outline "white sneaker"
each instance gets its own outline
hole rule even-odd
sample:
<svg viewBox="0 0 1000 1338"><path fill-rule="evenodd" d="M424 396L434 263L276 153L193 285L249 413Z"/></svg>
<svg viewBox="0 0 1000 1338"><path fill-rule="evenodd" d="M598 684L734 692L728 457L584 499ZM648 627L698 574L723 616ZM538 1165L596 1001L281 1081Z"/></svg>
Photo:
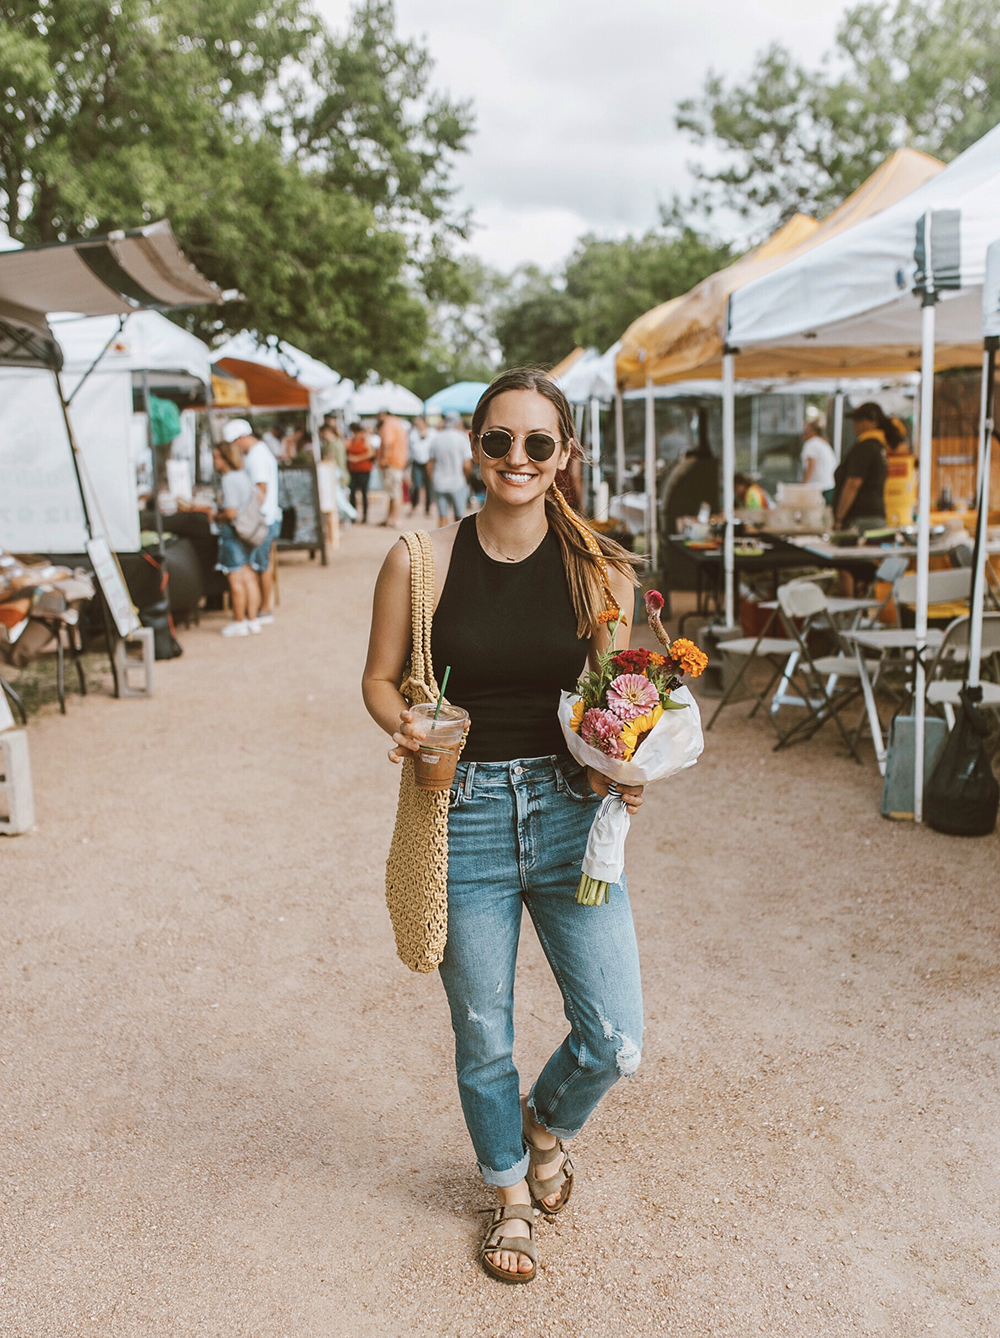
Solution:
<svg viewBox="0 0 1000 1338"><path fill-rule="evenodd" d="M224 626L221 630L222 637L244 637L250 634L250 627L246 621L237 622L231 621Z"/></svg>
<svg viewBox="0 0 1000 1338"><path fill-rule="evenodd" d="M247 621L247 626L251 634L260 634L262 629L260 619L251 619Z"/></svg>
<svg viewBox="0 0 1000 1338"><path fill-rule="evenodd" d="M275 615L270 612L261 612L256 620L261 626L265 626L272 625L275 620Z"/></svg>

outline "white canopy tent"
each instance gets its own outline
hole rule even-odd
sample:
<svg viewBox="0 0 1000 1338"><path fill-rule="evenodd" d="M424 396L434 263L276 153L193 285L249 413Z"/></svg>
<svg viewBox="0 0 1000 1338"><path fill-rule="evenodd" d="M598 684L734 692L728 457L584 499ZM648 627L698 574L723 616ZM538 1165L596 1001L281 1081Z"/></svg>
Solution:
<svg viewBox="0 0 1000 1338"><path fill-rule="evenodd" d="M114 551L137 551L140 545L133 435L133 387L136 374L149 373L151 384L211 384L211 358L206 345L156 311L139 311L127 316L51 317L50 326L62 355L60 381L79 455L80 475L89 508ZM88 537L85 514L66 441L62 405L50 370L0 365L0 544L16 552L81 553Z"/></svg>
<svg viewBox="0 0 1000 1338"><path fill-rule="evenodd" d="M809 345L817 361L838 368L911 364L919 347L921 375L916 623L914 817L922 820L925 710L923 653L927 632L930 496L932 452L933 378L935 367L969 365L980 361L987 248L1000 230L1000 125L930 181L876 217L836 237L732 295L729 308L727 361L731 378L735 350Z"/></svg>
<svg viewBox="0 0 1000 1338"><path fill-rule="evenodd" d="M111 547L138 548L134 480L116 464L102 482L103 442L112 435L131 440L131 366L109 376L98 371L105 355L93 340L90 364L65 370L68 381L75 379L74 414L94 424L94 462L76 440L75 423L56 370L65 364L65 352L46 319L50 311L71 311L82 317L132 318L170 309L225 301L236 294L225 294L196 271L178 247L167 220L135 230L68 243L23 248L6 237L0 247L0 366L15 374L0 405L8 428L0 436L0 542L13 548L59 552L82 551L86 540L104 533L103 517ZM145 347L168 342L161 326L159 336L147 336ZM176 331L185 340L185 362L193 355L190 337ZM84 375L98 353L102 355L91 377ZM105 326L115 340L117 320ZM126 362L132 356L124 349L116 355Z"/></svg>
<svg viewBox="0 0 1000 1338"><path fill-rule="evenodd" d="M356 417L370 416L383 412L408 417L422 415L424 411L424 403L414 393L403 387L392 382L380 382L376 381L363 384L355 389L354 395L348 406L349 412Z"/></svg>

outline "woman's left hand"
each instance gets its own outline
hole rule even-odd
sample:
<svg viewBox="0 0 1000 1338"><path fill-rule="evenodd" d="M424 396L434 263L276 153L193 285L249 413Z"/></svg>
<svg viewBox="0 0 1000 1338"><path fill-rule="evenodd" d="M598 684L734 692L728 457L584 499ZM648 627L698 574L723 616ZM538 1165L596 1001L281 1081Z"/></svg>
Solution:
<svg viewBox="0 0 1000 1338"><path fill-rule="evenodd" d="M627 810L631 816L635 816L643 802L643 786L633 786L617 785L618 791L625 804ZM588 775L590 785L594 792L603 798L607 796L610 782L608 777L595 769L587 767Z"/></svg>

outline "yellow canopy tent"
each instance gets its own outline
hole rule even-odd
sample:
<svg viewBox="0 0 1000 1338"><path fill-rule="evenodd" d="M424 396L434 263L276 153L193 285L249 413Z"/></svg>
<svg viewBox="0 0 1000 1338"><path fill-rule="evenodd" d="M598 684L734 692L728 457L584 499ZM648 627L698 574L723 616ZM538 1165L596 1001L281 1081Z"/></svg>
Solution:
<svg viewBox="0 0 1000 1338"><path fill-rule="evenodd" d="M891 155L865 182L821 223L798 213L754 251L702 281L688 293L663 304L638 318L626 331L616 365L619 384L623 389L695 378L721 377L729 294L846 229L868 219L907 195L943 169L941 161L914 149L903 148ZM859 365L841 361L847 350L838 350L838 366L830 367L829 350L767 348L740 360L740 375L746 377L773 377L805 372L816 375L861 370ZM910 370L909 364L891 370Z"/></svg>

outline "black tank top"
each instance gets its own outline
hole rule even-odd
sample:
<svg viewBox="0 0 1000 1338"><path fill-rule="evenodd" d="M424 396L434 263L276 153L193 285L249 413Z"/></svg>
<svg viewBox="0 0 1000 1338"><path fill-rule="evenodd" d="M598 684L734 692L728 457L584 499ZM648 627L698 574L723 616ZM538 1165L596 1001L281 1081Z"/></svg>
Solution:
<svg viewBox="0 0 1000 1338"><path fill-rule="evenodd" d="M588 641L577 637L575 615L569 593L559 544L551 529L537 549L520 563L497 562L486 555L480 545L474 515L462 520L456 536L447 578L433 622L432 653L435 673L440 683L447 665L452 665L447 698L470 713L470 730L462 760L486 762L545 756L566 751L557 717L560 689L572 690L587 661Z"/></svg>

